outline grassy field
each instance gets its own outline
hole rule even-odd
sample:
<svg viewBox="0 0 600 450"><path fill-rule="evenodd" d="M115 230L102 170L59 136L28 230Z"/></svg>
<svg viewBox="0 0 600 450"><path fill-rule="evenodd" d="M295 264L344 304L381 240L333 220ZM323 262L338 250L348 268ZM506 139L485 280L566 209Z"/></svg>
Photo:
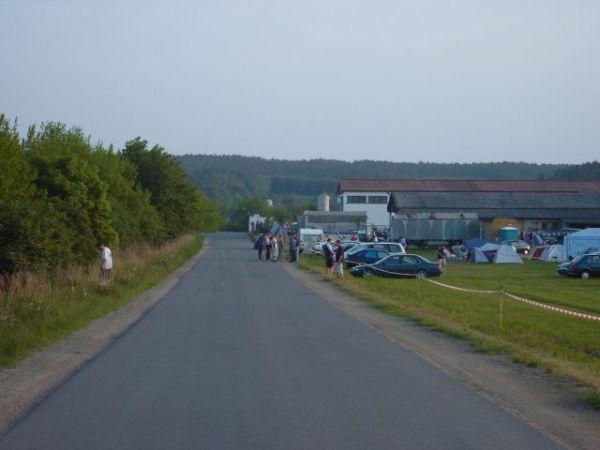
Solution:
<svg viewBox="0 0 600 450"><path fill-rule="evenodd" d="M14 277L11 292L0 294L0 365L7 366L25 357L33 351L57 340L78 329L82 328L92 320L102 316L155 285L171 272L183 264L201 248L202 241L200 237L187 235L160 247L151 247L146 245L132 246L123 252L114 251L115 266L112 281L104 286L100 281L97 268L72 268L51 278L37 276L33 274L20 274Z"/></svg>
<svg viewBox="0 0 600 450"><path fill-rule="evenodd" d="M419 323L470 340L479 351L506 353L516 361L540 367L558 375L574 379L600 392L600 323L562 315L523 304L497 294L488 295L459 292L414 279L356 278L348 274L344 281L334 280L336 284L386 313L407 317ZM556 264L527 261L522 265L503 265L460 263L450 263L439 281L466 288L499 289L548 304L600 315L600 279L583 280L560 277L556 272ZM301 266L324 275L323 261L320 257L306 255L301 258ZM589 404L599 397L593 392L589 399ZM428 251L423 255L432 257Z"/></svg>

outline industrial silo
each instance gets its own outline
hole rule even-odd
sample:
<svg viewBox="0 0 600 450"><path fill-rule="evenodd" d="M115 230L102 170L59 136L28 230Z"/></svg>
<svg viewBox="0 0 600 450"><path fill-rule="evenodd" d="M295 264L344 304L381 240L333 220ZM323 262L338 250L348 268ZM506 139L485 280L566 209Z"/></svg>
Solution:
<svg viewBox="0 0 600 450"><path fill-rule="evenodd" d="M330 204L330 197L328 194L324 193L317 197L317 207L318 211L323 211L328 212L330 208L329 206Z"/></svg>

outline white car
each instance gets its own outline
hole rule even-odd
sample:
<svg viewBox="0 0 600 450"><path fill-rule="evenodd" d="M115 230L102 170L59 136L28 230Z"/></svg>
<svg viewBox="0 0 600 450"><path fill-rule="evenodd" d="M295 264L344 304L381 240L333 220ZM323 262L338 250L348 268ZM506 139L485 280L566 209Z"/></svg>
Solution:
<svg viewBox="0 0 600 450"><path fill-rule="evenodd" d="M405 248L400 243L392 242L370 242L366 243L360 243L348 250L345 254L345 256L348 256L363 249L368 249L383 250L393 255L406 254Z"/></svg>

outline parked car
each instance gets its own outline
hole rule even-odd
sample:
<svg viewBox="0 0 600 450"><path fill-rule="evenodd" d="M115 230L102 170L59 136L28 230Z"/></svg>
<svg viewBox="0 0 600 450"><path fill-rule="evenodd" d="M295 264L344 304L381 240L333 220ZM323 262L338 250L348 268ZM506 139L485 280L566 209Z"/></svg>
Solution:
<svg viewBox="0 0 600 450"><path fill-rule="evenodd" d="M352 275L365 277L371 275L375 275L385 277L399 278L416 276L420 278L425 278L429 276L439 276L443 271L443 267L440 263L430 261L420 255L410 254L405 255L391 255L373 264L364 264L353 267L350 271Z"/></svg>
<svg viewBox="0 0 600 450"><path fill-rule="evenodd" d="M571 261L563 263L558 266L557 270L560 275L578 277L586 280L592 276L600 276L600 253L593 253L591 254L586 254L577 256Z"/></svg>
<svg viewBox="0 0 600 450"><path fill-rule="evenodd" d="M349 250L345 254L347 259L351 255L365 249L369 249L382 250L387 252L391 254L406 254L404 247L399 243L377 242L371 242L367 243L360 243L355 246Z"/></svg>
<svg viewBox="0 0 600 450"><path fill-rule="evenodd" d="M509 245L513 247L519 254L523 254L527 255L530 252L531 248L530 244L523 240L511 240L507 241L504 241L503 244Z"/></svg>
<svg viewBox="0 0 600 450"><path fill-rule="evenodd" d="M378 249L365 248L355 252L346 255L345 260L345 265L349 268L362 264L372 264L390 255L390 253L384 250Z"/></svg>
<svg viewBox="0 0 600 450"><path fill-rule="evenodd" d="M323 252L323 247L326 243L326 241L319 241L313 245L312 250L315 253L322 254ZM342 241L344 252L345 252L350 249L357 245L357 242L346 241ZM332 246L334 246L336 241L332 241Z"/></svg>

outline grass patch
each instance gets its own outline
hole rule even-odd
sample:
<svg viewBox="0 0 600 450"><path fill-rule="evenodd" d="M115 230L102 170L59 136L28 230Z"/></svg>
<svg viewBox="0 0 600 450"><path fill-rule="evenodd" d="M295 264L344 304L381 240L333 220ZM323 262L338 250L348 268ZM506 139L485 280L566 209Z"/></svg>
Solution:
<svg viewBox="0 0 600 450"><path fill-rule="evenodd" d="M539 367L561 376L571 378L600 391L600 323L562 315L513 301L498 294L487 295L459 292L414 279L391 279L371 277L365 279L348 276L344 281L333 280L339 287L352 293L383 312L408 318L421 325L470 341L475 349L487 353L503 352L514 360L530 366ZM468 288L497 289L501 287L506 291L545 303L600 315L600 279L583 280L559 277L554 264L527 261L522 265L479 265L467 263L450 263L440 280L446 283ZM303 255L299 265L316 273L324 274L324 263L319 256Z"/></svg>
<svg viewBox="0 0 600 450"><path fill-rule="evenodd" d="M587 395L582 399L583 403L595 409L596 409L600 410L600 394L599 392L595 392Z"/></svg>
<svg viewBox="0 0 600 450"><path fill-rule="evenodd" d="M122 251L114 251L113 279L109 284L102 286L97 267L71 268L53 277L46 277L33 274L18 274L13 277L10 293L0 294L0 365L8 366L25 357L33 351L49 344L88 324L92 320L101 317L152 287L198 252L202 245L202 237L187 235L159 247L144 245L133 245Z"/></svg>

